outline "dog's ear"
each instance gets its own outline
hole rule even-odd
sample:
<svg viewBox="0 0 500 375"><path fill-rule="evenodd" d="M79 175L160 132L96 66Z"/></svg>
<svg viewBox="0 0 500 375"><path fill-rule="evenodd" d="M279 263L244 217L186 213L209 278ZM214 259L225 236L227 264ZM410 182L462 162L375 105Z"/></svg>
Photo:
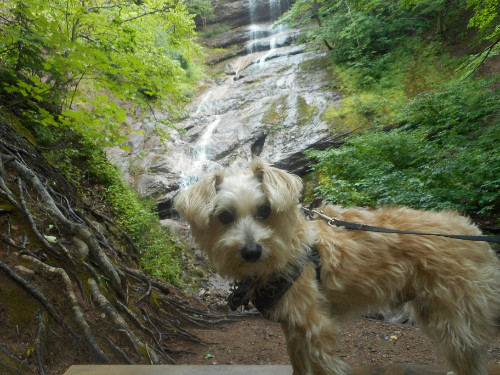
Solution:
<svg viewBox="0 0 500 375"><path fill-rule="evenodd" d="M271 167L264 163L259 161L253 161L250 167L254 174L262 183L263 189L269 200L273 209L278 212L281 212L293 206L296 206L302 191L303 185L302 181L299 177L277 168Z"/></svg>
<svg viewBox="0 0 500 375"><path fill-rule="evenodd" d="M216 173L203 178L187 190L180 193L174 198L174 207L190 225L195 225L199 230L208 227L209 221L214 209L214 201L218 185L222 182L223 178L222 173Z"/></svg>

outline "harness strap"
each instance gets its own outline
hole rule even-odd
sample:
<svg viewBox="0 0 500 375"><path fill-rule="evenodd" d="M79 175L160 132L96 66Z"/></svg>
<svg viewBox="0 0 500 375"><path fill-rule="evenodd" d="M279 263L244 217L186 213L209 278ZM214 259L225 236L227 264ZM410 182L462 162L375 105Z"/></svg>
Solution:
<svg viewBox="0 0 500 375"><path fill-rule="evenodd" d="M321 267L320 260L320 256L317 249L314 245L309 249L308 258L299 263L292 263L287 273L277 274L265 283L252 285L258 281L253 278L248 278L241 283L237 284L228 297L228 303L231 310L235 311L238 307L248 305L249 301L255 306L262 316L268 319L270 318L269 312L275 305L285 294L297 279L300 275L307 261L311 262L315 265L316 278L319 284Z"/></svg>
<svg viewBox="0 0 500 375"><path fill-rule="evenodd" d="M252 303L265 318L269 319L269 313L273 306L283 297L299 276L303 268L303 265L298 265L294 264L289 277L285 277L281 275L277 275L268 282L265 283L256 287L250 298Z"/></svg>
<svg viewBox="0 0 500 375"><path fill-rule="evenodd" d="M376 232L385 233L407 234L429 236L438 236L471 241L480 241L500 243L500 236L493 236L483 235L479 236L463 235L442 234L432 233L425 233L399 230L384 228L362 224L353 223L330 217L321 212L313 210L304 209L311 219L316 215L326 220L328 224L333 227L343 227L347 229Z"/></svg>

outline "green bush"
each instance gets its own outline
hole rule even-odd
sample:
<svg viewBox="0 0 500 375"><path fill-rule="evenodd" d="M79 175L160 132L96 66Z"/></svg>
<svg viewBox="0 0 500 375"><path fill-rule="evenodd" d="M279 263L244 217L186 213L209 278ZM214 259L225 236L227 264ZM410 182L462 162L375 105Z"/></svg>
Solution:
<svg viewBox="0 0 500 375"><path fill-rule="evenodd" d="M185 246L177 240L167 227L161 226L156 211L156 205L154 201L139 197L135 191L123 180L119 171L106 159L104 154L95 151L90 157L91 162L88 172L95 181L105 186L104 196L117 218L117 222L127 233L136 245L140 252L139 261L142 268L155 277L164 279L176 285L181 285L182 267L181 254Z"/></svg>
<svg viewBox="0 0 500 375"><path fill-rule="evenodd" d="M432 209L452 208L464 211L476 210L484 214L492 213L500 208L500 96L497 88L490 89L489 82L455 82L438 91L419 95L407 106L402 119L403 127L389 131L372 131L350 138L342 148L309 152L309 157L315 161L313 166L318 182L317 193L333 202L345 205L408 205L419 208Z"/></svg>

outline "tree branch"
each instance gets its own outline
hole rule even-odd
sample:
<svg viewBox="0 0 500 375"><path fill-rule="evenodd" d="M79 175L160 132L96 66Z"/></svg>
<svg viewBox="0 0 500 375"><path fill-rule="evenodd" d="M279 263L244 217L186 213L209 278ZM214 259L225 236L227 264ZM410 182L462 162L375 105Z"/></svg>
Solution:
<svg viewBox="0 0 500 375"><path fill-rule="evenodd" d="M156 10L144 13L124 20L124 22L128 22L136 19L141 18L145 16L158 13L163 12L169 9L171 7L165 7L161 9L156 9Z"/></svg>
<svg viewBox="0 0 500 375"><path fill-rule="evenodd" d="M472 71L468 73L464 79L465 80L466 79L476 71L484 62L492 51L495 46L499 43L500 43L500 37L498 37L496 41L495 41L489 46L481 53L476 56L473 60L477 59L478 57L487 51L487 52L479 63Z"/></svg>
<svg viewBox="0 0 500 375"><path fill-rule="evenodd" d="M45 375L45 372L43 367L42 352L42 342L43 336L45 332L45 324L43 320L43 314L42 310L39 310L38 315L37 313L38 322L35 340L35 350L37 359L38 367L40 374L41 375Z"/></svg>

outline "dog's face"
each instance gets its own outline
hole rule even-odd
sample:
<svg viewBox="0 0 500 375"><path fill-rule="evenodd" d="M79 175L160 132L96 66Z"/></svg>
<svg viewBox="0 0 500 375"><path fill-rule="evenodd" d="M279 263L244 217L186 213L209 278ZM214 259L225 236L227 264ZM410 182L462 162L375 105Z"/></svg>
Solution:
<svg viewBox="0 0 500 375"><path fill-rule="evenodd" d="M296 228L297 218L296 207L302 188L302 181L297 177L259 162L253 162L248 170L227 170L205 177L188 190L179 194L175 200L175 207L191 226L192 232L200 247L206 251L212 263L221 275L240 281L247 276L268 276L277 270L284 268L291 258L299 255L294 253L296 247L292 243L293 233Z"/></svg>

